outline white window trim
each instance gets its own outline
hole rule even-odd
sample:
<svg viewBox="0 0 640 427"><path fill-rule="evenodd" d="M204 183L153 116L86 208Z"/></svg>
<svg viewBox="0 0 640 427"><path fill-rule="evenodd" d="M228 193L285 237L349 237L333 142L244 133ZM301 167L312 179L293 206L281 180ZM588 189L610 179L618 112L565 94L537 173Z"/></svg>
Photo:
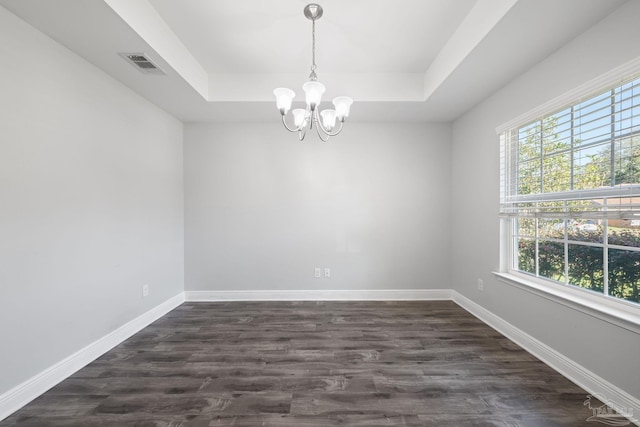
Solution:
<svg viewBox="0 0 640 427"><path fill-rule="evenodd" d="M613 297L599 294L595 292L572 285L566 284L516 271L510 268L512 254L509 227L509 220L505 219L501 221L500 252L500 271L493 273L499 281L508 285L513 286L554 302L625 329L640 335L640 305ZM496 131L499 135L509 130L539 119L552 111L558 110L570 104L592 96L604 87L615 85L640 69L640 56L533 109L497 127Z"/></svg>
<svg viewBox="0 0 640 427"><path fill-rule="evenodd" d="M553 281L526 275L515 271L505 273L493 272L498 280L506 284L517 287L541 297L620 327L640 335L640 309L633 304L620 300L571 285L568 285Z"/></svg>

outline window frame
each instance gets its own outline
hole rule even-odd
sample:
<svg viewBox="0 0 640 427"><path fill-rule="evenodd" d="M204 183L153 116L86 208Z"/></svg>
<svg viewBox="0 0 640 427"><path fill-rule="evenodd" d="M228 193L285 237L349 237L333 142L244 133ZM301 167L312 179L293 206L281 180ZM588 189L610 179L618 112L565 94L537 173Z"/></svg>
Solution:
<svg viewBox="0 0 640 427"><path fill-rule="evenodd" d="M524 290L600 319L640 334L640 302L634 302L606 294L607 279L603 279L603 294L568 283L567 246L574 241L568 239L568 225L565 220L563 245L565 261L565 283L515 270L517 265L515 244L518 238L517 222L511 217L502 216L500 228L500 269L494 273L499 281ZM637 58L538 107L500 126L496 130L500 137L501 153L500 170L501 178L500 183L501 207L505 201L503 196L508 193L504 177L512 172L509 168L518 168L518 163L506 159L506 148L508 133L554 114L575 105L614 90L634 76L636 80L640 71L640 58ZM607 220L603 221L602 241L595 246L602 247L603 273L608 279L608 248L623 250L627 248L609 244L607 237ZM606 192L609 197L616 191L590 190L568 190L573 195L582 195L586 197ZM539 240L538 232L538 218L534 219L536 247ZM570 172L572 185L575 173L573 163ZM576 148L571 144L570 152L581 148ZM612 135L612 144L617 139ZM586 242L575 242L582 245ZM586 246L594 245L588 242Z"/></svg>

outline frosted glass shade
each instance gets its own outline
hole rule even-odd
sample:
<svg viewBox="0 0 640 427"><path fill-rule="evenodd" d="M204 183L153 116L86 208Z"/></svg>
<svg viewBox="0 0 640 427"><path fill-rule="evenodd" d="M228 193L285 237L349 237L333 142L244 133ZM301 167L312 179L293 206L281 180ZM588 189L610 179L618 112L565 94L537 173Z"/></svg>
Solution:
<svg viewBox="0 0 640 427"><path fill-rule="evenodd" d="M306 126L307 122L307 118L306 111L305 109L293 109L292 113L294 117L294 123L297 129L301 129Z"/></svg>
<svg viewBox="0 0 640 427"><path fill-rule="evenodd" d="M336 122L336 111L332 109L326 109L319 114L321 114L323 127L328 131L332 131L335 126Z"/></svg>
<svg viewBox="0 0 640 427"><path fill-rule="evenodd" d="M345 96L341 96L333 99L333 101L338 119L342 122L348 117L350 110L351 105L353 104L353 100L350 98Z"/></svg>
<svg viewBox="0 0 640 427"><path fill-rule="evenodd" d="M303 84L303 89L305 93L305 99L308 107L313 111L320 104L322 95L325 91L325 87L322 83L315 81L309 81Z"/></svg>
<svg viewBox="0 0 640 427"><path fill-rule="evenodd" d="M277 107L283 116L288 112L291 107L294 96L295 98L295 93L293 90L285 88L276 88L273 92L276 98Z"/></svg>

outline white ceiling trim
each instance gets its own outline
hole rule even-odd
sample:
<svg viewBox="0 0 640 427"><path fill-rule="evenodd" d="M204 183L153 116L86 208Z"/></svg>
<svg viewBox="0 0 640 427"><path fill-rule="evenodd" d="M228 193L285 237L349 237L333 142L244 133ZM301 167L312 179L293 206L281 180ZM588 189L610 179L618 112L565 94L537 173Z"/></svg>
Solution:
<svg viewBox="0 0 640 427"><path fill-rule="evenodd" d="M147 0L103 0L106 4L150 46L174 69L185 81L205 99L209 97L209 86L207 73L201 65L189 51Z"/></svg>
<svg viewBox="0 0 640 427"><path fill-rule="evenodd" d="M407 102L426 101L447 79L518 0L479 0L462 22L451 38L443 47L430 67L422 73L323 73L321 81L336 93L327 93L328 98L341 94L349 96L359 102ZM300 88L306 80L306 73L286 74L224 74L207 72L147 0L104 0L139 36L161 56L163 60L201 96L209 102L265 102L272 101L271 93L274 87Z"/></svg>
<svg viewBox="0 0 640 427"><path fill-rule="evenodd" d="M424 101L423 93L424 87L424 74L420 73L322 73L319 79L328 89L323 99L329 99L341 95L348 96L359 102L369 101L373 102ZM209 102L216 102L222 101L273 102L272 90L276 87L288 87L296 92L296 100L303 101L302 85L309 79L306 73L290 74L210 74L209 79L210 85Z"/></svg>
<svg viewBox="0 0 640 427"><path fill-rule="evenodd" d="M479 0L462 22L451 38L447 42L440 51L431 65L426 71L424 77L424 89L423 100L427 100L437 90L484 38L519 0Z"/></svg>

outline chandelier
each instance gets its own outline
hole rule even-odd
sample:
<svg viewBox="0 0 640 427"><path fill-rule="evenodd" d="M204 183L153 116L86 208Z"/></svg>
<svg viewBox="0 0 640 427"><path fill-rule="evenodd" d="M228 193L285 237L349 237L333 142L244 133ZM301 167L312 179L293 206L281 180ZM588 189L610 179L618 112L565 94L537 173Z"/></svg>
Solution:
<svg viewBox="0 0 640 427"><path fill-rule="evenodd" d="M277 107L281 114L284 127L291 132L297 132L300 142L304 139L307 129L311 130L314 126L321 140L325 142L331 137L339 134L342 130L344 121L348 116L353 100L345 96L340 96L333 99L334 109L326 109L320 112L319 107L325 88L323 84L317 81L315 57L315 23L323 14L323 9L320 5L312 3L307 5L304 9L304 14L312 23L312 59L311 72L309 76L309 81L303 84L303 89L305 93L306 109L298 108L292 111L294 126L290 127L287 123L286 116L291 107L295 94L293 90L286 88L276 88L273 92L276 98Z"/></svg>

